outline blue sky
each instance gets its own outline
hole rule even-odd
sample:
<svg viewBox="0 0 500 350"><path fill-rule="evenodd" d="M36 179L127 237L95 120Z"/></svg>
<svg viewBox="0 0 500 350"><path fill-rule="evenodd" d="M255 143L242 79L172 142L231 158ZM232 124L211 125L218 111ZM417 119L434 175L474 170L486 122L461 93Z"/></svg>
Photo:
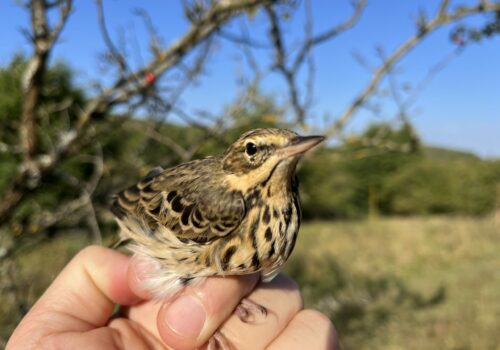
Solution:
<svg viewBox="0 0 500 350"><path fill-rule="evenodd" d="M411 113L413 122L424 141L430 144L468 150L485 157L500 157L500 36L468 47L431 81L420 95ZM379 63L375 47L382 47L387 54L412 34L415 28L413 20L421 7L432 14L437 3L428 1L372 0L355 28L329 43L319 46L315 52L316 77L315 82L315 103L310 118L320 128L325 117L334 118L341 113L358 92L365 86L370 74L353 59L352 51L360 52L373 66ZM160 1L104 0L110 33L116 38L120 29L125 31L132 61L138 64L147 58L147 37L143 25L132 13L133 9L140 6L148 10L165 44L172 42L187 29L178 1ZM77 71L79 82L86 83L101 77L99 54L103 52L104 46L98 29L94 1L75 1L75 10L53 55L53 60L61 59L69 63ZM211 56L207 70L196 87L191 88L183 98L183 105L192 110L205 108L215 113L221 112L236 96L236 73L239 67L236 61L239 51L222 42ZM450 27L446 27L432 35L405 58L398 67L398 82L415 84L425 76L428 70L456 48L449 40ZM29 53L29 47L20 29L29 25L29 19L25 11L17 6L14 0L0 2L0 65L7 64L15 51ZM314 28L319 31L344 18L349 12L348 1L315 1L313 2ZM292 43L300 38L303 28L303 12L298 12L284 28L287 42ZM263 89L279 98L284 96L286 89L281 76L270 75L263 84ZM371 112L359 111L349 125L348 130L361 130L368 122L378 120ZM264 21L258 15L251 23L252 36L264 40L265 32ZM385 116L393 117L394 106L390 99L380 101ZM255 56L262 62L269 61L270 53L261 49ZM474 17L466 23L481 23L481 17Z"/></svg>

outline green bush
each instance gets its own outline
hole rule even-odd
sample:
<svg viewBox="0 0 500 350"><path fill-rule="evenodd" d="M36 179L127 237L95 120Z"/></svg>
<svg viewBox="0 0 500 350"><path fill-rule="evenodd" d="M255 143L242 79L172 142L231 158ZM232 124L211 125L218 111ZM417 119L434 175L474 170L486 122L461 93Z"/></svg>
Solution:
<svg viewBox="0 0 500 350"><path fill-rule="evenodd" d="M356 181L345 169L346 163L339 159L339 154L328 149L323 149L309 159L304 160L298 172L300 180L300 188L303 213L305 218L342 218L359 216L359 208L355 205L354 197L356 194Z"/></svg>
<svg viewBox="0 0 500 350"><path fill-rule="evenodd" d="M416 162L409 164L386 180L386 194L390 199L391 206L389 211L395 214L421 214L444 213L477 214L484 214L494 209L496 198L495 183L488 180L488 170L483 161L477 159L473 160L442 160L438 162L431 159L422 159Z"/></svg>

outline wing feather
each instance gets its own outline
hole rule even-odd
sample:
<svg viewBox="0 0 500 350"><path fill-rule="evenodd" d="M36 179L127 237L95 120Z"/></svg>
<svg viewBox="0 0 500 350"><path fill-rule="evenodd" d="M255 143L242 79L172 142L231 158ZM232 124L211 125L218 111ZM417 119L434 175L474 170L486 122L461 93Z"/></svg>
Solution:
<svg viewBox="0 0 500 350"><path fill-rule="evenodd" d="M203 243L230 234L240 225L245 215L245 206L243 197L240 192L230 191L220 180L223 171L220 165L220 158L213 157L203 159L190 162L165 170L161 168L156 168L151 171L138 183L117 194L111 207L112 211L119 220L133 219L148 225L151 231L156 231L159 225L165 226L179 238Z"/></svg>

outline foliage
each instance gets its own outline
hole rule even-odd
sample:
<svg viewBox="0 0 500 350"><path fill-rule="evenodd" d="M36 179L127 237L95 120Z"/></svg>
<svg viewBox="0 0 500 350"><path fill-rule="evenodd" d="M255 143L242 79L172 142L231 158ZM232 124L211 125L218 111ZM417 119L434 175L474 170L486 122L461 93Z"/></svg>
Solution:
<svg viewBox="0 0 500 350"><path fill-rule="evenodd" d="M355 217L360 215L360 210L355 202L357 181L351 176L347 170L347 165L339 152L326 149L320 149L312 157L308 157L303 163L299 170L298 175L300 179L300 187L303 216L306 218L315 218L326 217L330 218Z"/></svg>
<svg viewBox="0 0 500 350"><path fill-rule="evenodd" d="M419 142L411 125L407 122L398 127L383 123L370 125L362 135L348 139L342 150L347 159L346 169L349 175L356 179L354 202L361 212L376 214L381 211L385 214L389 213L389 198L383 196L384 189L387 185L387 177L391 174L396 173L407 164L414 160L420 146Z"/></svg>
<svg viewBox="0 0 500 350"><path fill-rule="evenodd" d="M38 131L38 137L42 140L43 150L47 150L50 146L50 138L55 137L62 127L73 121L76 115L75 110L82 107L85 100L83 92L74 82L74 75L69 66L61 62L57 62L47 71L43 79L43 85L41 96L39 122L41 127ZM8 145L18 145L18 129L20 121L22 92L21 90L23 74L27 65L26 59L22 56L14 56L8 65L0 68L0 123L2 127L0 131L0 140ZM59 114L58 111L64 109L64 105L72 105L64 114Z"/></svg>
<svg viewBox="0 0 500 350"><path fill-rule="evenodd" d="M305 218L319 217L326 218L340 217L349 218L380 214L387 215L456 214L481 215L493 211L499 200L497 189L499 182L498 162L482 160L472 154L430 147L422 146L410 124L404 123L399 127L382 123L369 126L364 133L347 139L343 145L334 149L324 149L306 162L300 172Z"/></svg>
<svg viewBox="0 0 500 350"><path fill-rule="evenodd" d="M85 100L84 94L73 82L74 75L70 68L64 63L56 63L47 72L43 79L43 89L41 95L39 119L38 121L40 126L36 131L37 137L37 147L44 152L52 152L53 140L61 134L70 123L74 123L77 109L81 108ZM1 144L5 149L0 155L0 192L16 172L21 162L21 156L18 147L18 133L21 111L21 96L22 74L27 64L25 58L21 56L15 56L7 66L0 69L0 123L2 127L0 131ZM88 178L90 172L88 164L73 160L68 162L63 162L59 171L43 179L42 189L34 195L33 201L24 202L16 212L13 220L16 231L23 230L30 226L33 216L39 209L50 210L66 200L70 199L78 187L74 180ZM64 113L58 113L65 104L71 104L69 109L64 108Z"/></svg>
<svg viewBox="0 0 500 350"><path fill-rule="evenodd" d="M17 126L21 112L21 76L25 66L25 62L23 58L19 56L15 56L12 60L9 65L0 69L0 123L3 127L0 130L0 140L7 144L16 144L17 140Z"/></svg>
<svg viewBox="0 0 500 350"><path fill-rule="evenodd" d="M398 127L382 123L369 125L362 134L352 135L340 146L334 149L326 149L316 155L308 162L304 166L300 173L303 180L304 214L308 217L355 217L364 216L368 214L376 214L380 211L385 214L391 214L390 207L390 198L383 196L385 188L390 185L387 181L388 177L416 159L420 148L419 142L410 124L404 123Z"/></svg>
<svg viewBox="0 0 500 350"><path fill-rule="evenodd" d="M482 214L492 210L496 203L496 196L494 184L487 180L487 168L484 163L478 159L474 160L451 160L439 162L428 159L423 159L404 168L389 178L392 187L387 189L388 195L391 199L391 211L396 214L456 213L475 214Z"/></svg>

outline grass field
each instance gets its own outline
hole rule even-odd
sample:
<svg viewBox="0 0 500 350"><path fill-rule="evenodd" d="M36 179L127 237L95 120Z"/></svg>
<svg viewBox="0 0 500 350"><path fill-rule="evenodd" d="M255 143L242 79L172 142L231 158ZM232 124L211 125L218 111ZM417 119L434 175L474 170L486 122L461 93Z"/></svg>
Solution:
<svg viewBox="0 0 500 350"><path fill-rule="evenodd" d="M341 342L348 349L500 349L500 224L493 218L475 219L454 217L442 218L385 219L353 223L334 223L316 222L304 226L297 249L286 270L303 286L307 305L319 308L330 315L340 334Z"/></svg>
<svg viewBox="0 0 500 350"><path fill-rule="evenodd" d="M433 217L427 218L381 219L358 222L314 222L304 224L294 253L286 268L287 272L299 281L303 289L306 305L319 308L330 316L337 326L344 349L500 349L500 225L493 217L479 219L456 217ZM45 244L2 267L2 281L12 279L15 283L3 283L0 292L0 339L6 340L20 316L38 296L70 257L84 245L88 243L88 239L75 235L68 236Z"/></svg>

